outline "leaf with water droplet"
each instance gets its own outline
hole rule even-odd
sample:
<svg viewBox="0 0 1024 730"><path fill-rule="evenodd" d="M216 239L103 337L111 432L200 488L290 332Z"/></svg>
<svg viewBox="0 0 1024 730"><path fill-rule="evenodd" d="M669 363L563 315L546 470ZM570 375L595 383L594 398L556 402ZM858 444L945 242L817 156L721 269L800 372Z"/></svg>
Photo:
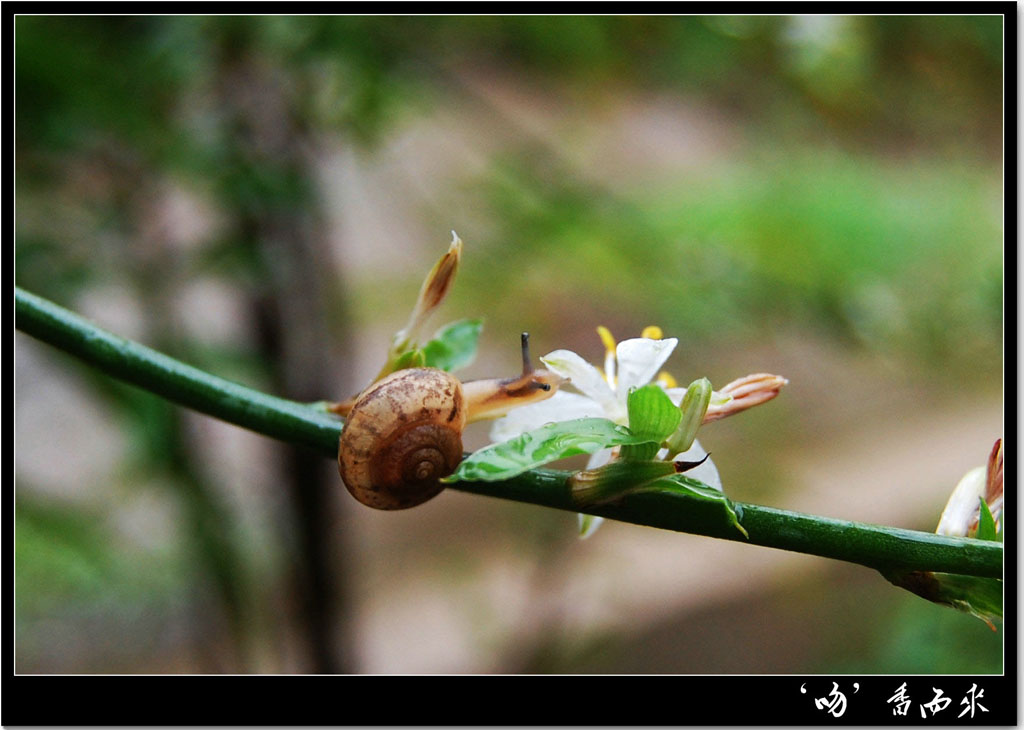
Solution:
<svg viewBox="0 0 1024 730"><path fill-rule="evenodd" d="M450 483L460 481L499 481L517 476L529 470L566 457L582 454L590 454L605 448L648 443L649 437L633 434L629 429L604 418L583 418L570 421L552 423L525 433L506 442L492 445L473 453L462 462L454 473L442 481Z"/></svg>

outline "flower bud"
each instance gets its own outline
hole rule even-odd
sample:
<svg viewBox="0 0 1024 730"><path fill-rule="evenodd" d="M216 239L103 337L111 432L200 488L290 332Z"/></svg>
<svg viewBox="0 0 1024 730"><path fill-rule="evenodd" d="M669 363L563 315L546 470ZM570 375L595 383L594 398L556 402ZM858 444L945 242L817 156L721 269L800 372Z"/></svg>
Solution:
<svg viewBox="0 0 1024 730"><path fill-rule="evenodd" d="M1002 440L998 439L990 453L987 466L979 466L967 472L954 489L942 514L936 533L954 537L976 537L987 540L1001 540L1001 524L1003 493L1003 465ZM981 619L995 632L996 628L994 620L1003 618L1003 579L924 571L882 571L883 575L894 584L931 601L969 613ZM983 507L986 514L984 529L979 530Z"/></svg>
<svg viewBox="0 0 1024 730"><path fill-rule="evenodd" d="M702 422L707 423L739 412L768 401L776 397L782 387L788 383L787 379L780 376L764 373L757 373L740 378L724 386L718 393L731 399L722 404L710 404Z"/></svg>
<svg viewBox="0 0 1024 730"><path fill-rule="evenodd" d="M397 332L393 337L387 360L375 378L375 382L397 370L409 367L408 360L402 359L421 344L421 330L434 310L439 306L451 288L461 257L463 243L456 233L452 230L453 239L448 250L435 264L424 280L415 305L406 326Z"/></svg>
<svg viewBox="0 0 1024 730"><path fill-rule="evenodd" d="M940 518L936 531L937 534L963 537L968 535L971 524L976 522L980 507L980 499L984 496L986 483L985 475L986 471L985 467L980 466L969 470L958 483L949 498Z"/></svg>
<svg viewBox="0 0 1024 730"><path fill-rule="evenodd" d="M667 439L666 444L671 455L687 451L693 443L697 433L704 420L711 401L712 389L710 381L706 378L702 378L690 384L680 403L680 409L682 413L681 421L675 432Z"/></svg>
<svg viewBox="0 0 1024 730"><path fill-rule="evenodd" d="M452 231L453 239L448 250L437 262L426 277L421 287L417 301L409 320L405 327L396 334L394 342L396 346L419 344L420 331L430 315L442 302L451 288L460 262L463 244L456 233Z"/></svg>
<svg viewBox="0 0 1024 730"><path fill-rule="evenodd" d="M1003 499L1003 460L1002 439L995 442L986 467L979 466L967 472L954 489L944 509L935 533L951 536L972 537L977 533L980 515L981 500L985 501L994 520L998 523L1001 518Z"/></svg>
<svg viewBox="0 0 1024 730"><path fill-rule="evenodd" d="M1001 521L1003 502L1003 444L1002 439L998 439L995 443L989 457L987 468L985 500L991 514L997 524ZM977 531L978 521L976 518L971 527L972 531Z"/></svg>

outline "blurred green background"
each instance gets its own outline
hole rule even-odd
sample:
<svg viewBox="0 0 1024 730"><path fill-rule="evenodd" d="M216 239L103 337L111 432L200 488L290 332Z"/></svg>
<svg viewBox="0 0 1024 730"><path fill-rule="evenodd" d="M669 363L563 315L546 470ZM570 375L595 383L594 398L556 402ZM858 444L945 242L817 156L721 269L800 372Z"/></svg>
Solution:
<svg viewBox="0 0 1024 730"><path fill-rule="evenodd" d="M466 247L456 287L436 321L484 316L480 357L463 378L516 372L518 332L530 330L535 355L564 347L601 361L600 323L622 340L655 323L681 341L667 368L683 383L705 375L717 386L750 372L780 372L791 382L776 401L701 431L731 497L805 512L931 531L960 476L984 461L1003 428L1003 20L1002 16L540 17L75 17L16 17L16 284L93 318L102 326L229 378L297 400L342 399L369 382L413 303L420 281L456 229ZM574 515L453 492L406 513L376 513L350 501L330 461L180 409L117 383L20 334L16 337L16 671L21 672L368 672L1001 673L1004 633L892 587L870 570L816 558L613 522L579 542ZM471 448L485 443L485 426L467 438Z"/></svg>

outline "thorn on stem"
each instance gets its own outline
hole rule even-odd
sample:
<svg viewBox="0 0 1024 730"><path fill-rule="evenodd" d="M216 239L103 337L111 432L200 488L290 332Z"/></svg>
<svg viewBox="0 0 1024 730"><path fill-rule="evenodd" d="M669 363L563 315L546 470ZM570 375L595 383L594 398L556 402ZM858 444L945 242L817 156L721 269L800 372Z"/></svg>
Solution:
<svg viewBox="0 0 1024 730"><path fill-rule="evenodd" d="M703 458L698 461L673 461L676 473L681 473L697 467L704 463L710 456L710 453L706 453Z"/></svg>

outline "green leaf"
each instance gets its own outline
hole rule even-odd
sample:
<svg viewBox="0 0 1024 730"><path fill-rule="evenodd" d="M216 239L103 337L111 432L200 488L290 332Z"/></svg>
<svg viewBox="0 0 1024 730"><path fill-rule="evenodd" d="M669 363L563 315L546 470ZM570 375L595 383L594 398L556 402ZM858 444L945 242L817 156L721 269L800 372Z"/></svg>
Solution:
<svg viewBox="0 0 1024 730"><path fill-rule="evenodd" d="M1001 535L997 532L994 518L984 498L979 496L980 504L979 523L975 537L982 540L1001 541Z"/></svg>
<svg viewBox="0 0 1024 730"><path fill-rule="evenodd" d="M394 370L423 367L425 363L424 351L420 349L413 349L402 353L395 362Z"/></svg>
<svg viewBox="0 0 1024 730"><path fill-rule="evenodd" d="M936 572L918 571L882 571L883 575L892 583L932 602L950 607L970 614L984 621L994 632L997 628L992 621L1003 618L1003 583L1001 579Z"/></svg>
<svg viewBox="0 0 1024 730"><path fill-rule="evenodd" d="M641 491L666 491L720 504L728 522L737 528L748 539L749 535L740 523L738 514L733 503L726 497L724 493L696 479L680 474L675 474L658 480L644 487Z"/></svg>
<svg viewBox="0 0 1024 730"><path fill-rule="evenodd" d="M682 414L662 388L656 384L649 384L633 390L628 394L627 407L630 431L639 436L645 437L650 443L639 445L624 446L621 452L621 460L626 461L647 461L654 458L663 440L673 433L679 424Z"/></svg>
<svg viewBox="0 0 1024 730"><path fill-rule="evenodd" d="M594 453L604 448L644 443L646 438L632 434L630 429L603 418L583 418L577 420L552 423L525 433L513 439L478 450L465 459L452 475L442 480L449 483L460 481L499 481L511 478L544 464L574 455Z"/></svg>
<svg viewBox="0 0 1024 730"><path fill-rule="evenodd" d="M993 619L1003 619L1003 581L999 579L944 573L932 573L939 585L939 589L935 600L976 616L990 625L994 630Z"/></svg>
<svg viewBox="0 0 1024 730"><path fill-rule="evenodd" d="M479 338L483 323L483 319L464 319L447 324L436 332L433 338L423 346L427 366L449 371L453 371L471 364L476 356Z"/></svg>

